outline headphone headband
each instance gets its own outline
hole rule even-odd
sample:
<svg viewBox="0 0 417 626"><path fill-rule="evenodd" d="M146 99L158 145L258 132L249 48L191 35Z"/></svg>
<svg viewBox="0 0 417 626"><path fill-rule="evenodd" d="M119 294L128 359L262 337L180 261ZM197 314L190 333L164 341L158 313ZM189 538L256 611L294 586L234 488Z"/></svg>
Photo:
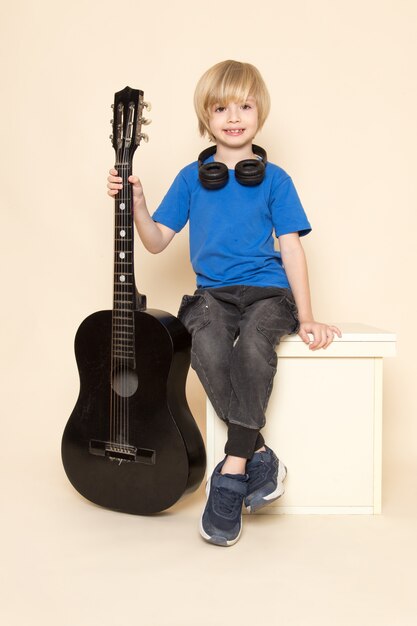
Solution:
<svg viewBox="0 0 417 626"><path fill-rule="evenodd" d="M198 158L199 178L200 182L205 188L213 190L221 188L227 184L229 176L228 167L223 163L214 161L204 165L204 161L216 154L217 146L211 146L200 153ZM265 150L259 146L252 144L252 151L262 159L246 159L238 162L235 167L235 176L237 181L244 186L255 186L260 184L263 180L265 173L265 168L267 161L267 155Z"/></svg>

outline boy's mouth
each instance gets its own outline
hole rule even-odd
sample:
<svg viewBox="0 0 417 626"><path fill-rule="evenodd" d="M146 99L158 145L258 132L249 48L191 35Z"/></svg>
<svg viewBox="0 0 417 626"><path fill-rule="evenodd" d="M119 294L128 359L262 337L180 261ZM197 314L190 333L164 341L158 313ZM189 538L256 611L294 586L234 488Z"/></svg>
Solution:
<svg viewBox="0 0 417 626"><path fill-rule="evenodd" d="M224 131L227 135L234 136L238 136L244 133L244 129L224 129Z"/></svg>

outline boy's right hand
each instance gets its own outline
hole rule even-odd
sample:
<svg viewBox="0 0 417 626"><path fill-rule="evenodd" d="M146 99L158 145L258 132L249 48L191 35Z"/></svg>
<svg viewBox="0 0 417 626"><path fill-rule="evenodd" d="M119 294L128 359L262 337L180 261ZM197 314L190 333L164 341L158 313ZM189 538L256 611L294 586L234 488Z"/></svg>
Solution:
<svg viewBox="0 0 417 626"><path fill-rule="evenodd" d="M108 190L108 196L115 197L119 191L123 186L122 181L122 177L119 177L116 169L113 168L109 170L108 182L107 186ZM127 179L132 185L133 201L137 200L141 200L143 197L143 190L142 186L138 177L132 175Z"/></svg>

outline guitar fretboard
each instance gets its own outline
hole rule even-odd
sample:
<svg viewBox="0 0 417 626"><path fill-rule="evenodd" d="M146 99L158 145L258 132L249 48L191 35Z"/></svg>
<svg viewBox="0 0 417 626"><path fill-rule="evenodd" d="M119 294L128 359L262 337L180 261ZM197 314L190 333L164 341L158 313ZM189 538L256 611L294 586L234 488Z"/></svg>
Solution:
<svg viewBox="0 0 417 626"><path fill-rule="evenodd" d="M136 292L134 277L133 230L133 222L130 184L128 182L128 178L131 172L131 163L116 162L115 166L123 181L123 188L119 192L115 201L114 266L113 313L113 328L112 351L114 362L123 365L134 366L135 353L134 348L134 315Z"/></svg>

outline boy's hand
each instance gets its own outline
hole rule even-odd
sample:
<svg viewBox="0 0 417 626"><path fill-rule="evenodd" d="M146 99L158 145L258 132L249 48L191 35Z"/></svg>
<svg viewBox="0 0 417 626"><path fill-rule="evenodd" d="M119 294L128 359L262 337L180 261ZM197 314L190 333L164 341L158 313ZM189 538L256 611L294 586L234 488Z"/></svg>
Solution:
<svg viewBox="0 0 417 626"><path fill-rule="evenodd" d="M108 182L107 186L108 190L108 196L115 197L119 191L123 186L122 182L122 178L118 176L118 173L116 169L113 168L109 170ZM143 190L142 186L138 177L132 175L127 179L132 185L133 197L133 201L137 200L138 201L142 200L143 196Z"/></svg>
<svg viewBox="0 0 417 626"><path fill-rule="evenodd" d="M313 321L308 322L300 322L300 329L298 333L302 340L308 345L310 350L317 350L321 348L325 349L333 342L335 332L340 337L342 337L342 333L338 327L331 325L324 324ZM313 334L314 340L311 341L307 333Z"/></svg>

